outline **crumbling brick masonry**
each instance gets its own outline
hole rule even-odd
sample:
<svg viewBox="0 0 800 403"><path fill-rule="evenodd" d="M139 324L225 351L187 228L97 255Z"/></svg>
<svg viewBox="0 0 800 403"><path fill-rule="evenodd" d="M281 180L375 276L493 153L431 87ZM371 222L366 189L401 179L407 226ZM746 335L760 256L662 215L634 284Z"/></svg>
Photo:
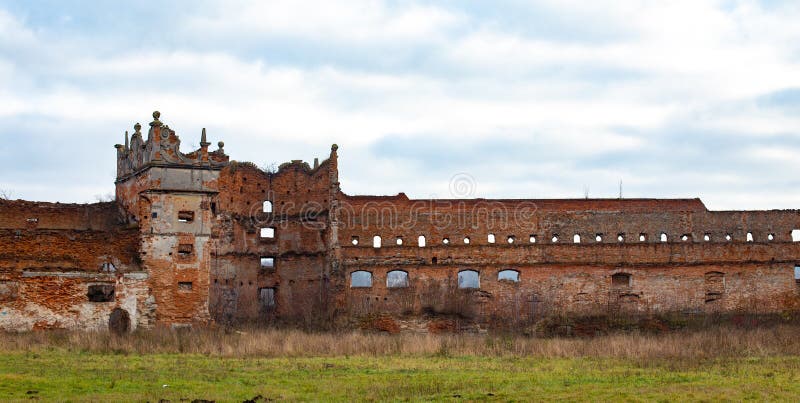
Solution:
<svg viewBox="0 0 800 403"><path fill-rule="evenodd" d="M186 155L180 151L180 140L155 112L145 139L139 124L117 149L116 201L86 205L0 200L0 330L23 330L53 328L93 329L168 326L300 323L308 325L369 326L391 331L416 327L432 331L455 330L454 320L480 327L523 327L549 315L582 315L733 312L770 313L798 310L800 264L800 216L797 210L743 211L709 211L699 199L649 199L411 200L401 193L395 196L348 196L339 189L336 145L332 146L329 158L312 166L297 159L281 165L275 172L263 171L251 163L229 161L221 141L213 152L203 130L199 149Z"/></svg>

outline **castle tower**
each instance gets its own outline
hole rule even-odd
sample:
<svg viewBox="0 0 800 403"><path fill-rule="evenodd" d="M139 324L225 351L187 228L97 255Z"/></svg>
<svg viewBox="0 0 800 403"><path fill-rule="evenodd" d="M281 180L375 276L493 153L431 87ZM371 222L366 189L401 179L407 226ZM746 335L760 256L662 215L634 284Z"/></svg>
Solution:
<svg viewBox="0 0 800 403"><path fill-rule="evenodd" d="M200 149L187 154L180 152L180 140L174 131L160 121L160 113L155 111L146 139L142 138L141 127L137 122L130 140L126 136L124 145L117 144L117 166L116 193L117 199L130 225L138 225L141 237L140 254L143 266L147 272L151 296L141 310L151 312L156 323L175 326L207 322L209 318L208 303L211 250L213 246L211 226L216 210L219 172L230 161L223 149L224 144L220 141L218 150L210 152L205 130L201 132Z"/></svg>

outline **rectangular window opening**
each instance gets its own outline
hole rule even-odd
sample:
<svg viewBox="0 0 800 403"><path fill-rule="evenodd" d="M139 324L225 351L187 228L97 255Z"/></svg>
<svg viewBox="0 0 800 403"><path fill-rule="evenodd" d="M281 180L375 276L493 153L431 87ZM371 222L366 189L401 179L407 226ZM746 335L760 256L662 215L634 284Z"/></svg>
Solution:
<svg viewBox="0 0 800 403"><path fill-rule="evenodd" d="M800 242L800 229L793 229L791 232L792 241L795 242Z"/></svg>
<svg viewBox="0 0 800 403"><path fill-rule="evenodd" d="M272 309L276 306L275 299L275 288L259 288L259 301L262 308L268 309Z"/></svg>
<svg viewBox="0 0 800 403"><path fill-rule="evenodd" d="M178 221L184 223L189 223L193 221L194 219L194 211L179 211L178 216Z"/></svg>
<svg viewBox="0 0 800 403"><path fill-rule="evenodd" d="M269 269L274 268L275 260L274 262L274 257L261 256L260 261L260 267L265 269Z"/></svg>
<svg viewBox="0 0 800 403"><path fill-rule="evenodd" d="M800 265L796 265L794 268L794 277L795 281L799 286L800 284Z"/></svg>
<svg viewBox="0 0 800 403"><path fill-rule="evenodd" d="M188 256L192 254L193 252L193 245L191 244L179 244L178 247L178 252L179 256Z"/></svg>
<svg viewBox="0 0 800 403"><path fill-rule="evenodd" d="M260 237L263 239L274 239L275 237L275 228L270 227L260 228Z"/></svg>
<svg viewBox="0 0 800 403"><path fill-rule="evenodd" d="M178 282L178 287L179 291L191 291L193 287L193 283L191 282Z"/></svg>
<svg viewBox="0 0 800 403"><path fill-rule="evenodd" d="M115 295L115 286L112 284L97 284L93 285L89 285L87 295L89 301L94 302L110 302L114 301Z"/></svg>

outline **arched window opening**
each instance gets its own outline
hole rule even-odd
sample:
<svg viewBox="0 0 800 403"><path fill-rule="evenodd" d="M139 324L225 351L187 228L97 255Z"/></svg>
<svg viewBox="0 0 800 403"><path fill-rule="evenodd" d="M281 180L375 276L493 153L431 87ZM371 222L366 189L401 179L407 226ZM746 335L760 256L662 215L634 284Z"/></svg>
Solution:
<svg viewBox="0 0 800 403"><path fill-rule="evenodd" d="M495 235L491 233L487 235L487 242L491 244L495 243Z"/></svg>
<svg viewBox="0 0 800 403"><path fill-rule="evenodd" d="M271 201L264 201L262 204L262 212L267 213L272 213L273 209L273 205Z"/></svg>
<svg viewBox="0 0 800 403"><path fill-rule="evenodd" d="M519 272L515 270L511 270L509 269L507 270L503 270L499 272L498 273L498 281L520 282L519 281Z"/></svg>
<svg viewBox="0 0 800 403"><path fill-rule="evenodd" d="M774 234L771 233L767 235L767 240L769 241L773 241L774 239Z"/></svg>
<svg viewBox="0 0 800 403"><path fill-rule="evenodd" d="M535 234L534 236L533 234L529 236L529 243L536 243L536 239Z"/></svg>
<svg viewBox="0 0 800 403"><path fill-rule="evenodd" d="M445 245L449 245L450 241L449 238L443 238L442 243Z"/></svg>
<svg viewBox="0 0 800 403"><path fill-rule="evenodd" d="M597 242L602 242L603 239L602 234L598 233L597 235L596 233L595 240Z"/></svg>
<svg viewBox="0 0 800 403"><path fill-rule="evenodd" d="M479 280L479 273L474 270L463 270L458 273L458 288L463 289L476 289L480 287Z"/></svg>
<svg viewBox="0 0 800 403"><path fill-rule="evenodd" d="M663 242L667 242L668 239L667 234L662 232L660 235L660 241Z"/></svg>
<svg viewBox="0 0 800 403"><path fill-rule="evenodd" d="M351 281L350 288L367 288L372 287L372 273L367 271L356 271L351 273Z"/></svg>
<svg viewBox="0 0 800 403"><path fill-rule="evenodd" d="M515 241L515 236L511 235L507 237L507 243L509 244L513 244Z"/></svg>
<svg viewBox="0 0 800 403"><path fill-rule="evenodd" d="M684 241L684 242L689 240L689 235L687 234L685 234L681 236L681 240Z"/></svg>
<svg viewBox="0 0 800 403"><path fill-rule="evenodd" d="M418 238L418 246L421 247L425 247L426 245L426 239L424 235L420 235Z"/></svg>
<svg viewBox="0 0 800 403"><path fill-rule="evenodd" d="M627 273L616 273L611 276L612 284L612 289L618 289L629 288L631 285L631 275Z"/></svg>
<svg viewBox="0 0 800 403"><path fill-rule="evenodd" d="M553 234L552 238L551 239L552 243L557 243L559 240L559 238L557 234Z"/></svg>
<svg viewBox="0 0 800 403"><path fill-rule="evenodd" d="M579 234L575 234L573 237L573 243L581 243L581 238Z"/></svg>
<svg viewBox="0 0 800 403"><path fill-rule="evenodd" d="M703 236L704 241L709 242L711 239L710 235L711 234L708 233L704 234L704 238Z"/></svg>
<svg viewBox="0 0 800 403"><path fill-rule="evenodd" d="M793 229L791 232L791 237L793 242L800 242L800 229Z"/></svg>
<svg viewBox="0 0 800 403"><path fill-rule="evenodd" d="M403 245L403 241L402 237L397 237L396 240L396 245L400 246Z"/></svg>
<svg viewBox="0 0 800 403"><path fill-rule="evenodd" d="M376 234L373 238L373 247L376 248L380 248L381 246L381 237L377 235Z"/></svg>
<svg viewBox="0 0 800 403"><path fill-rule="evenodd" d="M625 234L623 233L619 233L617 237L617 241L620 242L624 242L625 238Z"/></svg>
<svg viewBox="0 0 800 403"><path fill-rule="evenodd" d="M470 239L469 237L465 237L463 241L465 245L466 244L470 244Z"/></svg>
<svg viewBox="0 0 800 403"><path fill-rule="evenodd" d="M386 284L387 288L404 288L409 287L409 282L408 273L404 271L399 270L395 270L387 273Z"/></svg>
<svg viewBox="0 0 800 403"><path fill-rule="evenodd" d="M351 244L355 246L357 246L359 242L359 238L357 236L353 236L352 238L351 236Z"/></svg>
<svg viewBox="0 0 800 403"><path fill-rule="evenodd" d="M726 242L727 241L731 241L732 239L732 235L729 233L725 235Z"/></svg>
<svg viewBox="0 0 800 403"><path fill-rule="evenodd" d="M639 241L641 242L645 242L646 240L646 234L644 233L640 233L639 236Z"/></svg>
<svg viewBox="0 0 800 403"><path fill-rule="evenodd" d="M746 241L748 242L752 242L754 241L752 232L747 232L746 237Z"/></svg>

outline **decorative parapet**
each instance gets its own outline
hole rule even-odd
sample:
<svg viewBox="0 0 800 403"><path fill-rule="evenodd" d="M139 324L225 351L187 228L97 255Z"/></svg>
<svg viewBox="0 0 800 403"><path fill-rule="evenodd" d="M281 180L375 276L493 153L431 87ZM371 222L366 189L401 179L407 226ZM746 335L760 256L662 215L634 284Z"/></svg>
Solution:
<svg viewBox="0 0 800 403"><path fill-rule="evenodd" d="M134 132L129 141L128 132L125 133L125 143L115 145L117 152L117 181L151 166L176 166L212 169L220 169L228 164L229 158L224 151L224 145L222 141L218 142L218 149L214 151L209 151L210 144L207 140L206 129L202 129L200 148L186 155L180 151L180 139L173 130L159 120L160 112L156 111L152 113L154 119L150 124L147 140L144 140L141 131L141 125L138 123L134 125Z"/></svg>

